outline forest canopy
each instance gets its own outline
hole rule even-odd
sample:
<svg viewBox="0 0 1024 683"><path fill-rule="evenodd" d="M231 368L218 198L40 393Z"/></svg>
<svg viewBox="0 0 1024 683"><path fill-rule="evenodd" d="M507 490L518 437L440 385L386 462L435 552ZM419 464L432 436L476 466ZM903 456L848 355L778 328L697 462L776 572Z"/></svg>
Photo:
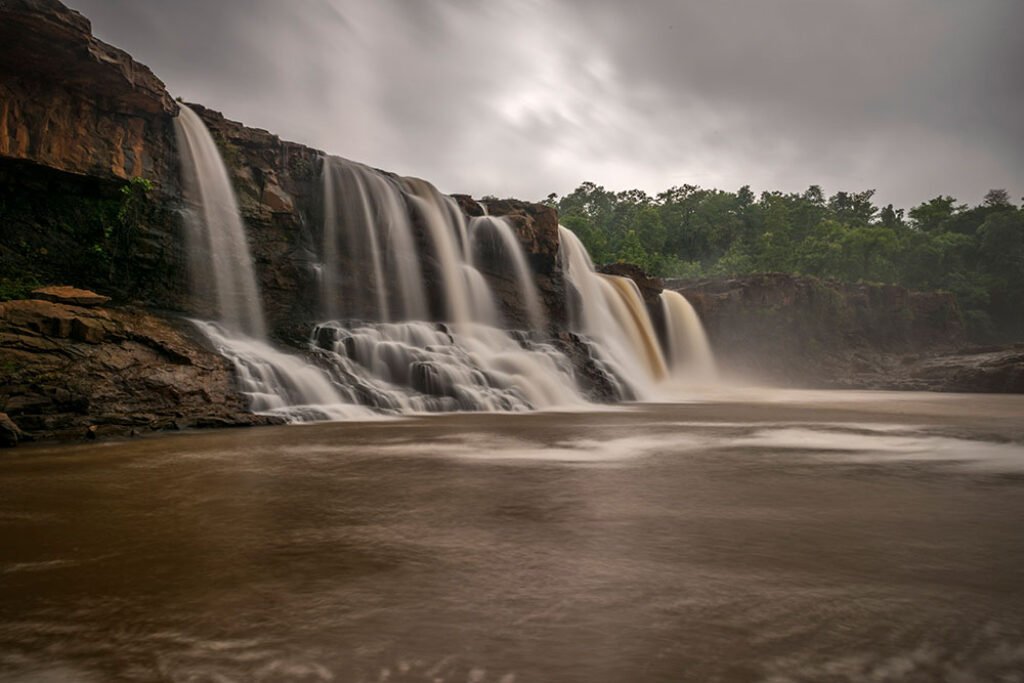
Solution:
<svg viewBox="0 0 1024 683"><path fill-rule="evenodd" d="M874 190L838 192L828 197L817 184L802 193L763 192L757 197L747 185L734 192L683 185L651 196L640 190L614 192L587 181L566 196L549 195L546 202L559 210L561 223L579 236L597 263L623 261L637 264L662 277L693 278L775 272L818 276L849 282L892 283L919 290L943 290L955 293L971 335L976 339L1022 338L1024 326L1024 209L1013 204L1006 190L990 190L980 205L970 207L949 196L940 196L907 210L873 204Z"/></svg>

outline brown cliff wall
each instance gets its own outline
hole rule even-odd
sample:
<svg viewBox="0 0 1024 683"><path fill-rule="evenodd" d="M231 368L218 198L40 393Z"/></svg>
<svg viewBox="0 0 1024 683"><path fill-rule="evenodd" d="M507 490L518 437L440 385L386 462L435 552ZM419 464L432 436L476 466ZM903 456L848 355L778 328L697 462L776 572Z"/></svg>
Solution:
<svg viewBox="0 0 1024 683"><path fill-rule="evenodd" d="M666 286L682 293L693 305L703 321L721 367L737 375L775 383L810 386L861 386L878 384L904 361L903 357L948 352L964 344L964 330L954 296L942 292L920 293L889 285L850 284L782 274L763 274L751 276L690 281L669 280Z"/></svg>
<svg viewBox="0 0 1024 683"><path fill-rule="evenodd" d="M173 141L168 134L166 122L178 109L162 84L148 68L134 61L129 55L92 37L89 20L54 0L4 0L0 10L0 156L34 162L58 170L102 178L127 180L138 175L156 181L172 177Z"/></svg>

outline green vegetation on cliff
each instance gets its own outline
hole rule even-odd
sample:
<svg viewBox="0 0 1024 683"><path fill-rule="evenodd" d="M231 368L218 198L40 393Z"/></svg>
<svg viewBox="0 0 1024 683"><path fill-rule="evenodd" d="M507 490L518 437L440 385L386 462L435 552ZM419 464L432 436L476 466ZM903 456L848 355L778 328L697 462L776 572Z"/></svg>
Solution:
<svg viewBox="0 0 1024 683"><path fill-rule="evenodd" d="M139 299L155 287L166 286L157 252L165 247L154 243L148 232L175 224L169 208L161 205L152 196L153 182L140 177L125 181L108 181L59 172L16 161L0 160L0 224L4 231L4 240L0 244L0 301L25 298L32 289L45 284L69 284L101 291L122 299Z"/></svg>
<svg viewBox="0 0 1024 683"><path fill-rule="evenodd" d="M637 263L658 276L689 277L777 272L829 277L848 282L892 283L919 290L946 290L956 294L972 336L979 338L1024 336L1024 317L1019 310L1024 298L1024 210L1013 205L1006 190L990 190L982 204L971 208L947 196L937 197L905 212L890 205L880 208L873 203L874 191L838 192L827 198L818 185L802 193L764 192L758 197L746 186L733 193L687 185L672 188L653 197L638 189L615 193L588 181L566 196L549 195L548 202L559 210L561 222L580 237L597 262L623 261Z"/></svg>

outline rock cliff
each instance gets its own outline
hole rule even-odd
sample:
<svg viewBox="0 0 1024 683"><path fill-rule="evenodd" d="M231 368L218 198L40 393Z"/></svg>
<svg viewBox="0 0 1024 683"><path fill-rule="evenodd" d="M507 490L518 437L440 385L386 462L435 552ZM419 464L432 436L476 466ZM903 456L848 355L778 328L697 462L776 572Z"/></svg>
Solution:
<svg viewBox="0 0 1024 683"><path fill-rule="evenodd" d="M704 323L720 366L738 377L775 384L828 388L861 388L950 391L1020 392L1024 376L1024 351L1017 347L985 349L964 348L965 334L954 296L940 292L915 292L891 285L848 284L783 274L764 274L744 277L690 281L668 280L665 285L687 296Z"/></svg>
<svg viewBox="0 0 1024 683"><path fill-rule="evenodd" d="M184 246L183 201L173 119L180 108L150 69L92 36L89 20L55 0L5 0L0 3L0 226L0 301L7 299L0 317L0 365L3 369L0 411L6 411L4 434L22 438L83 435L91 425L103 432L210 423L249 423L244 403L231 388L229 368L198 341L181 315L205 315L204 298L190 295ZM302 345L317 319L315 270L322 222L320 175L323 152L245 126L201 105L191 105L209 128L229 169L247 227L268 322L277 341ZM555 212L546 206L508 200L489 207L493 215L508 215L538 275L538 286L554 329L562 329L566 316ZM111 298L110 308L84 308L71 301L41 301L30 293L41 285L74 285ZM513 326L526 321L522 300L499 263L485 272ZM460 204L470 217L482 208L467 196ZM205 393L199 390L204 373L210 384Z"/></svg>
<svg viewBox="0 0 1024 683"><path fill-rule="evenodd" d="M55 0L4 0L0 10L0 156L31 161L58 170L104 178L128 179L138 176L154 178L172 177L172 140L167 133L165 121L178 109L160 81L148 68L134 61L127 53L93 38L89 20Z"/></svg>

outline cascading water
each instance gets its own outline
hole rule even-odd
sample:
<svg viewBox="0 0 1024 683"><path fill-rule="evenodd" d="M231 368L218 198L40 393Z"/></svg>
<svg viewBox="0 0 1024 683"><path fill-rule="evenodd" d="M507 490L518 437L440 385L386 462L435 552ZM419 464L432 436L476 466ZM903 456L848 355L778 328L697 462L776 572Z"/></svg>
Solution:
<svg viewBox="0 0 1024 683"><path fill-rule="evenodd" d="M603 282L610 285L614 295L607 295L606 299L615 312L616 319L621 327L631 337L634 353L638 353L645 361L651 377L657 381L663 380L669 373L650 318L638 287L634 281L624 277L609 275L600 275Z"/></svg>
<svg viewBox="0 0 1024 683"><path fill-rule="evenodd" d="M447 320L454 323L472 322L471 303L465 266L473 267L466 260L463 246L467 243L465 222L453 220L453 212L446 198L427 182L416 178L408 178L403 181L407 189L411 192L410 201L425 225L436 259L444 292L445 309L444 314Z"/></svg>
<svg viewBox="0 0 1024 683"><path fill-rule="evenodd" d="M717 380L717 371L711 347L705 331L695 310L688 300L680 293L666 289L660 295L665 322L671 373L673 377L689 382L706 384Z"/></svg>
<svg viewBox="0 0 1024 683"><path fill-rule="evenodd" d="M564 355L548 344L517 340L499 328L473 323L454 327L436 323L415 322L367 325L349 328L336 321L319 325L314 334L316 344L332 358L338 380L354 385L360 401L377 409L396 413L454 411L458 410L511 411L580 405L584 403L576 389L571 365Z"/></svg>
<svg viewBox="0 0 1024 683"><path fill-rule="evenodd" d="M429 322L425 306L419 317L407 310L402 322L388 321L386 307L377 305L377 315L353 315L320 323L312 337L321 363L339 385L355 387L354 400L382 411L399 413L453 410L519 410L583 404L571 362L554 347L523 336L517 338L499 328L500 317L489 282L474 265L473 244L464 215L453 199L441 194L430 183L414 178L395 180L366 167L332 157L324 163L324 245L324 268L364 270L345 287L342 277L330 279L331 287L322 295L343 302L357 300L368 278L375 292L386 292L390 281L399 275L415 280L402 288L422 293L441 285L440 303L432 317L446 322ZM385 264L377 267L365 252L394 241L396 225L406 245L421 244L430 268L407 269L399 274ZM358 240L339 240L339 232L356 233ZM517 255L526 264L516 241ZM417 236L413 224L423 231ZM373 241L363 239L374 232Z"/></svg>
<svg viewBox="0 0 1024 683"><path fill-rule="evenodd" d="M634 283L623 278L598 274L584 246L577 236L560 225L559 230L561 255L567 283L572 291L567 292L573 328L595 340L597 353L619 379L628 383L634 394L640 399L652 397L655 385L666 376L666 366L649 317Z"/></svg>
<svg viewBox="0 0 1024 683"><path fill-rule="evenodd" d="M489 249L507 262L511 269L521 301L526 312L530 328L534 330L543 330L547 324L540 298L533 276L526 259L524 251L509 220L503 217L491 217L485 216L472 219L469 226L470 240L473 247L471 253L480 249Z"/></svg>
<svg viewBox="0 0 1024 683"><path fill-rule="evenodd" d="M369 410L358 404L357 397L351 389L333 381L327 372L297 356L281 352L262 340L231 334L213 322L195 321L198 327L234 366L242 392L248 396L251 409L256 413L277 415L293 421L358 418L373 415Z"/></svg>
<svg viewBox="0 0 1024 683"><path fill-rule="evenodd" d="M197 325L235 367L240 386L256 412L281 415L290 420L361 418L379 412L395 414L463 410L512 411L586 405L581 383L606 380L615 396L645 398L668 375L712 365L698 319L679 294L662 294L671 363L667 364L639 290L631 279L597 274L584 247L572 233L560 227L561 259L570 291L573 326L584 355L566 356L565 339L543 341L548 319L514 225L507 218L485 216L468 223L458 203L423 180L395 177L335 156L322 160L322 225L320 262L315 265L325 321L315 327L305 356L282 353L265 340L263 318L245 233L227 171L201 118L184 106L177 125L185 188L196 207L189 251L197 286L209 286L216 300L215 322L197 321ZM492 283L521 307L528 329L510 333L503 329Z"/></svg>
<svg viewBox="0 0 1024 683"><path fill-rule="evenodd" d="M228 331L261 337L266 333L259 295L244 227L228 174L212 137L199 116L185 105L180 105L180 114L175 120L175 129L182 165L182 179L185 199L192 205L186 216L189 263L194 294L199 297L212 296L216 303L215 316Z"/></svg>
<svg viewBox="0 0 1024 683"><path fill-rule="evenodd" d="M200 297L212 292L217 307L214 312L217 322L195 321L199 328L222 354L234 364L241 392L248 396L253 410L262 413L276 413L292 419L341 419L367 414L366 410L354 404L323 371L298 357L277 351L264 341L265 331L262 309L244 226L227 170L212 137L200 117L185 105L181 105L175 127L182 164L182 179L186 198L193 206L187 216L190 270L194 292Z"/></svg>
<svg viewBox="0 0 1024 683"><path fill-rule="evenodd" d="M405 199L396 179L383 175L366 166L337 157L325 157L323 163L323 221L321 296L321 311L327 320L340 317L382 321L427 319L428 309L422 286L420 259L415 243ZM344 274L341 270L342 253L348 266Z"/></svg>

